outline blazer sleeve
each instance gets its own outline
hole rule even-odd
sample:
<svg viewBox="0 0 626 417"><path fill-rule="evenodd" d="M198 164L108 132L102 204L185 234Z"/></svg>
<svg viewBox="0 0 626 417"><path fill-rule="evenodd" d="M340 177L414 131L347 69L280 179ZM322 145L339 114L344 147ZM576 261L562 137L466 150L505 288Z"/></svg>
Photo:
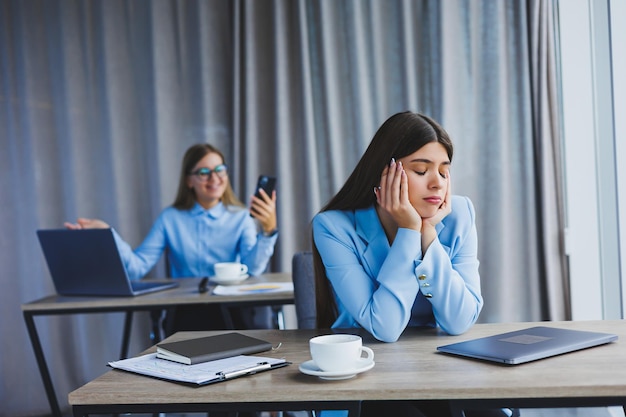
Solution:
<svg viewBox="0 0 626 417"><path fill-rule="evenodd" d="M344 213L330 211L319 214L314 218L313 227L315 243L325 266L326 274L342 307L339 318L333 327L348 327L361 326L379 340L392 343L397 340L406 327L411 317L411 309L419 290L414 274L414 260L418 257L421 250L420 236L418 232L405 229L396 239L407 241L403 244L394 244L390 250L383 233L372 246L362 241L355 231L354 225ZM375 275L364 254L369 251L380 252L376 254L369 252L373 257L379 259L383 264ZM378 266L372 268L377 270Z"/></svg>
<svg viewBox="0 0 626 417"><path fill-rule="evenodd" d="M153 268L160 258L164 251L166 242L165 233L163 222L163 214L161 214L139 247L135 250L126 242L122 238L115 230L114 235L119 252L128 274L131 280L139 280Z"/></svg>
<svg viewBox="0 0 626 417"><path fill-rule="evenodd" d="M477 233L475 223L475 212L471 201L466 197L454 196L453 201L453 214L444 220L444 226L421 260L417 262L415 273L418 278L421 293L428 295L437 324L448 334L460 334L468 330L477 320L483 305L480 285L479 266L477 255Z"/></svg>

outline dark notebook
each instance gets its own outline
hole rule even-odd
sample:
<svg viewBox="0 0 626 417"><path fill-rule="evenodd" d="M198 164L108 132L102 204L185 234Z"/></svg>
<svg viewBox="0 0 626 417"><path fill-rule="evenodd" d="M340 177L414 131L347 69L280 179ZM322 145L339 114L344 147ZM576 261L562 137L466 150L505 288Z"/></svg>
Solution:
<svg viewBox="0 0 626 417"><path fill-rule="evenodd" d="M446 353L513 365L519 364L612 342L618 339L618 335L612 334L538 326L525 329L466 341L437 347L437 350Z"/></svg>
<svg viewBox="0 0 626 417"><path fill-rule="evenodd" d="M232 332L218 335L172 342L157 344L157 358L164 359L190 365L224 358L261 352L271 350L272 346L269 342L241 334L241 333Z"/></svg>

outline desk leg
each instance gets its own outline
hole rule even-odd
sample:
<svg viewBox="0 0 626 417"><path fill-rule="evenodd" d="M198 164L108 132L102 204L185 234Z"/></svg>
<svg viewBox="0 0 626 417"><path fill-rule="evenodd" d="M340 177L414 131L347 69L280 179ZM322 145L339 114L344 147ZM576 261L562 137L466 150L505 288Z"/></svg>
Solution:
<svg viewBox="0 0 626 417"><path fill-rule="evenodd" d="M38 334L35 326L34 317L25 311L23 314L27 329L36 358L38 366L44 385L47 397L51 408L52 414L55 417L61 417L61 413L55 391L52 382Z"/></svg>
<svg viewBox="0 0 626 417"><path fill-rule="evenodd" d="M150 337L152 345L159 343L162 339L161 334L162 336L162 323L164 312L164 310L150 310L151 328Z"/></svg>
<svg viewBox="0 0 626 417"><path fill-rule="evenodd" d="M453 417L465 417L465 415L463 409L458 403L454 401L450 401L450 415Z"/></svg>
<svg viewBox="0 0 626 417"><path fill-rule="evenodd" d="M223 316L226 329L227 329L231 330L235 328L233 320L231 315L230 312L229 306L222 303L220 303L220 309L222 313L222 317Z"/></svg>
<svg viewBox="0 0 626 417"><path fill-rule="evenodd" d="M121 349L120 355L120 359L126 359L128 356L128 352L130 336L132 326L133 314L133 310L126 311Z"/></svg>
<svg viewBox="0 0 626 417"><path fill-rule="evenodd" d="M354 401L353 403L352 401L348 407L348 417L360 417L361 409L361 401Z"/></svg>

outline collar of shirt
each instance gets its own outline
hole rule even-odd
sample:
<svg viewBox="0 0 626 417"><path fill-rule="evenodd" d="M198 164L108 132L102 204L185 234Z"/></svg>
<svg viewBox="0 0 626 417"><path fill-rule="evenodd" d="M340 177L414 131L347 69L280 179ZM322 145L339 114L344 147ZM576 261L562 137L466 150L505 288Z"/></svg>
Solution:
<svg viewBox="0 0 626 417"><path fill-rule="evenodd" d="M221 217L225 213L226 209L221 200L217 205L208 209L204 209L200 204L196 202L194 206L191 210L191 214L195 216L205 215L214 219Z"/></svg>

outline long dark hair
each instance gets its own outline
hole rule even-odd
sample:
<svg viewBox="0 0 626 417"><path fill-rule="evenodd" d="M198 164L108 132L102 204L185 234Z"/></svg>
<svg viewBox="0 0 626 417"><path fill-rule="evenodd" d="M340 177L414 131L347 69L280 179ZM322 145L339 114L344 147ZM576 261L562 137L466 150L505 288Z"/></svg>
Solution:
<svg viewBox="0 0 626 417"><path fill-rule="evenodd" d="M188 210L192 208L196 201L195 191L187 185L187 179L198 162L204 158L207 154L212 153L219 155L223 163L225 162L224 154L215 147L206 143L194 144L186 151L182 161L178 187L177 194L173 206L180 210ZM226 188L221 200L224 205L244 206L242 202L237 198L232 188L229 180Z"/></svg>
<svg viewBox="0 0 626 417"><path fill-rule="evenodd" d="M374 187L379 185L381 174L392 158L399 159L415 152L428 143L435 142L441 143L446 150L449 160L452 161L453 151L453 145L446 131L434 120L424 115L407 111L393 115L382 124L375 134L371 142L353 171L337 194L322 208L321 212L332 210L355 210L370 207L376 203L376 197L373 191ZM312 247L316 289L317 328L329 328L337 317L337 308L331 287L326 276L325 269L314 241Z"/></svg>

